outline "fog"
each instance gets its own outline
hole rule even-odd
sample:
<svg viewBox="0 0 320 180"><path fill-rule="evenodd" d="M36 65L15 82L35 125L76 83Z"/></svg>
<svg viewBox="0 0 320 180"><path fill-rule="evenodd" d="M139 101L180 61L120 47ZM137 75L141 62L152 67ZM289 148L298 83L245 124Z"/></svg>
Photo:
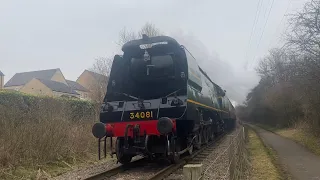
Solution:
<svg viewBox="0 0 320 180"><path fill-rule="evenodd" d="M243 102L247 93L253 86L257 84L259 79L257 75L254 71L247 70L243 67L235 67L228 62L220 58L218 53L213 50L210 51L201 41L191 34L184 34L180 33L172 33L171 36L175 38L190 51L197 60L199 65L208 75L213 81L227 91L227 95L231 100L233 104L238 104Z"/></svg>
<svg viewBox="0 0 320 180"><path fill-rule="evenodd" d="M183 0L171 1L148 1L144 0L138 1L127 0L119 1L95 1L73 0L65 1L61 0L51 1L34 0L26 1L0 1L0 69L5 75L5 83L16 73L21 72L46 69L60 68L67 79L76 80L83 70L91 67L96 57L112 57L121 48L116 44L120 30L124 27L136 31L147 22L152 23L165 34L172 36L187 47L197 59L200 65L209 75L213 80L227 91L227 95L236 103L242 103L247 93L259 80L253 68L261 57L272 47L281 45L279 39L285 29L286 18L284 14L289 13L301 7L304 1L283 0L271 1L263 1L258 7L258 1L254 0L240 1L233 0L221 1L216 0L188 1ZM256 27L252 29L256 16L257 20ZM255 15L259 6L259 16ZM249 37L252 31L252 38ZM249 64L248 69L245 64Z"/></svg>

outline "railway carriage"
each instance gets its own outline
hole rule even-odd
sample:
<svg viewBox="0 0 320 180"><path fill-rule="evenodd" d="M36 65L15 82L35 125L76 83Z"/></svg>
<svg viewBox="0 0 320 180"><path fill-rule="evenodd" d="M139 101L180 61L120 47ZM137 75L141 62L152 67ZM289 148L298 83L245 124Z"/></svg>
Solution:
<svg viewBox="0 0 320 180"><path fill-rule="evenodd" d="M133 156L141 154L145 155L152 159L157 158L166 158L170 160L174 163L178 161L181 154L186 153L192 153L193 149L197 149L225 131L233 129L235 125L235 116L234 109L224 90L212 81L209 77L198 65L196 60L188 50L174 39L167 36L163 36L149 37L144 34L142 39L130 41L122 46L123 56L116 55L113 61L106 93L101 109L100 116L100 122L95 124L92 129L93 135L99 139L99 153L100 151L100 140L103 138L105 143L109 137L112 150L112 139L116 136L116 142L115 153L119 162L123 164L129 163Z"/></svg>

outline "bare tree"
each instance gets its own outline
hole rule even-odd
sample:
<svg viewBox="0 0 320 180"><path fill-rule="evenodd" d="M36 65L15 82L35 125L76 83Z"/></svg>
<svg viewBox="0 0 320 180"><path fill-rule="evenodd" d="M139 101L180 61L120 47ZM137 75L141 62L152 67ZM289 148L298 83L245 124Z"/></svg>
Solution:
<svg viewBox="0 0 320 180"><path fill-rule="evenodd" d="M320 0L312 0L306 3L302 11L292 15L290 22L290 31L287 35L287 39L288 43L293 49L297 50L302 53L305 53L318 58L320 57Z"/></svg>
<svg viewBox="0 0 320 180"><path fill-rule="evenodd" d="M118 45L121 46L127 42L133 40L137 39L138 38L137 34L133 31L128 31L125 26L120 32L119 35Z"/></svg>
<svg viewBox="0 0 320 180"><path fill-rule="evenodd" d="M271 49L267 55L261 60L256 70L261 78L259 84L248 93L245 105L237 108L239 116L247 120L270 125L283 127L298 124L306 124L308 125L300 128L308 128L306 132L310 132L316 135L320 134L320 113L319 109L320 103L320 15L320 0L311 0L306 3L301 11L291 15L289 30L287 33L286 45L281 48Z"/></svg>
<svg viewBox="0 0 320 180"><path fill-rule="evenodd" d="M130 31L126 30L128 29L124 27L120 32L119 34L119 38L118 45L121 46L127 42L133 40L137 39L142 38L142 35L145 34L151 37L162 35L162 34L158 28L156 28L154 24L147 22L138 32Z"/></svg>
<svg viewBox="0 0 320 180"><path fill-rule="evenodd" d="M140 30L138 33L138 37L140 37L141 38L143 34L145 34L149 36L150 37L152 37L162 35L162 34L158 28L156 28L154 24L147 22Z"/></svg>
<svg viewBox="0 0 320 180"><path fill-rule="evenodd" d="M113 62L112 58L100 57L96 59L95 58L95 63L93 65L92 70L97 73L101 74L105 76L109 76L109 75L111 68L112 60Z"/></svg>
<svg viewBox="0 0 320 180"><path fill-rule="evenodd" d="M94 63L92 68L90 70L96 73L95 76L95 80L91 82L90 89L89 87L90 93L90 99L100 104L102 101L106 93L106 88L108 83L108 79L111 68L112 63L112 59L111 58L99 57L101 58L97 58Z"/></svg>
<svg viewBox="0 0 320 180"><path fill-rule="evenodd" d="M307 121L312 131L318 133L320 132L320 113L318 109L320 102L320 97L319 93L320 89L320 23L320 0L311 0L306 3L301 11L293 14L290 20L290 31L287 35L287 41L290 46L295 52L295 58L291 61L293 65L291 66L292 84L299 94L301 103L303 104L304 120Z"/></svg>

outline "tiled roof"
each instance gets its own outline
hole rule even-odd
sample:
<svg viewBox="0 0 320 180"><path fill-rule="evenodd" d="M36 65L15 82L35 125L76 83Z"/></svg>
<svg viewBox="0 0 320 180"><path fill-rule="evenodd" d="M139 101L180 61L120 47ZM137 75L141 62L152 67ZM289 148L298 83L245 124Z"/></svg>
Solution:
<svg viewBox="0 0 320 180"><path fill-rule="evenodd" d="M101 81L107 80L107 76L91 71L87 70L85 71L88 71L96 80Z"/></svg>
<svg viewBox="0 0 320 180"><path fill-rule="evenodd" d="M77 90L87 92L90 91L78 83L74 81L68 80L66 80L68 84L73 90Z"/></svg>
<svg viewBox="0 0 320 180"><path fill-rule="evenodd" d="M4 75L0 70L0 76L4 76Z"/></svg>
<svg viewBox="0 0 320 180"><path fill-rule="evenodd" d="M23 85L25 84L34 78L41 79L45 79L50 80L52 77L59 69L49 69L47 70L34 71L28 72L16 73L5 85L4 87L17 86Z"/></svg>
<svg viewBox="0 0 320 180"><path fill-rule="evenodd" d="M65 93L72 94L77 94L77 95L79 94L72 89L72 88L65 84L60 82L44 79L38 79L37 77L37 79L53 91Z"/></svg>

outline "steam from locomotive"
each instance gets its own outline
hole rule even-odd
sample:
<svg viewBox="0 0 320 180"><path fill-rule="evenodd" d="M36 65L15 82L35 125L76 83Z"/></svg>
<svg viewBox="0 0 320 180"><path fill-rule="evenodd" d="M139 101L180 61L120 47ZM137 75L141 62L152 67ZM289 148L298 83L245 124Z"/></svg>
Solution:
<svg viewBox="0 0 320 180"><path fill-rule="evenodd" d="M94 125L92 131L94 136L105 141L109 138L112 143L112 137L116 137L116 142L115 153L119 162L123 164L129 163L133 156L141 154L145 155L152 159L161 158L166 158L170 160L174 163L178 161L181 154L186 153L192 153L193 149L199 149L201 145L207 143L225 131L230 130L235 127L235 118L234 108L227 97L225 91L211 80L208 76L198 65L196 60L188 50L171 37L165 36L149 37L144 34L142 39L130 41L122 46L123 56L115 55L111 70L110 76L104 101L101 107L100 118L100 122Z"/></svg>

